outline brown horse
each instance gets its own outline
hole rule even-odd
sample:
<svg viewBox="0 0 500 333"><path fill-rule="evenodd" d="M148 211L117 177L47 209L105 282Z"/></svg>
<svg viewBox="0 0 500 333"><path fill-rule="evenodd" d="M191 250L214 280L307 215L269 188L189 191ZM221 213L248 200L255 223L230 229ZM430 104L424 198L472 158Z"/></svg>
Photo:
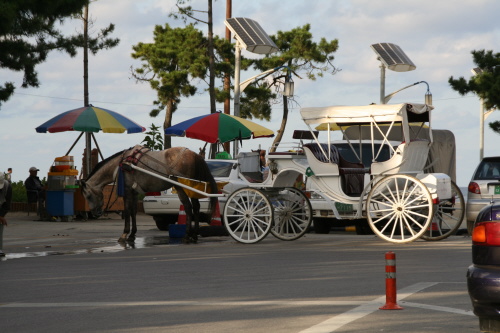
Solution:
<svg viewBox="0 0 500 333"><path fill-rule="evenodd" d="M88 202L92 213L97 216L101 215L104 202L103 197L103 190L104 186L115 181L117 173L121 167L123 171L124 191L124 208L123 217L125 221L124 230L118 241L134 241L137 230L136 220L138 193L143 192L156 192L168 189L173 186L177 191L180 200L184 207L187 217L185 242L196 242L198 233L200 204L198 199L188 197L183 188L163 180L131 168L130 163L164 177L175 180L179 177L189 178L210 183L211 193L217 193L216 183L206 163L202 157L189 149L181 147L176 147L161 151L152 151L142 146L138 145L132 148L117 153L98 163L87 178L81 181L82 193ZM213 216L217 201L217 197L210 197L210 210ZM192 224L193 219L195 223L194 230ZM132 221L132 229L130 229L130 221Z"/></svg>

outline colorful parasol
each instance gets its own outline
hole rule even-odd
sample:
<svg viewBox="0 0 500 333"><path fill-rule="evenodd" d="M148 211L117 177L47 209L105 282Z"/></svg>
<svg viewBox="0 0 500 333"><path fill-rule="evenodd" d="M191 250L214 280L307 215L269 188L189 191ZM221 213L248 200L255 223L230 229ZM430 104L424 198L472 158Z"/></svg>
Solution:
<svg viewBox="0 0 500 333"><path fill-rule="evenodd" d="M165 129L165 135L180 136L202 140L209 143L214 143L218 142L223 143L235 140L255 138L266 137L273 137L275 132L251 121L238 117L219 112L209 114L190 119Z"/></svg>
<svg viewBox="0 0 500 333"><path fill-rule="evenodd" d="M145 131L145 128L124 116L110 110L90 105L61 113L36 128L37 133L54 133L67 131L98 132L101 130L105 133L122 133L126 131L129 133L139 133Z"/></svg>

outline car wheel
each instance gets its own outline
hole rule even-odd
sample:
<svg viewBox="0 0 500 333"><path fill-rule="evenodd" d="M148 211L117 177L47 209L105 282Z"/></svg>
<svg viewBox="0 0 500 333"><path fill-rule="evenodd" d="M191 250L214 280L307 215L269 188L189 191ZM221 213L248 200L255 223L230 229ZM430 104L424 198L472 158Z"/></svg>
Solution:
<svg viewBox="0 0 500 333"><path fill-rule="evenodd" d="M318 234L329 234L331 227L331 222L329 219L323 218L317 218L313 219L313 228L315 233Z"/></svg>
<svg viewBox="0 0 500 333"><path fill-rule="evenodd" d="M152 216L155 222L158 229L164 231L168 231L168 226L171 224L175 224L177 220L178 215L154 215Z"/></svg>

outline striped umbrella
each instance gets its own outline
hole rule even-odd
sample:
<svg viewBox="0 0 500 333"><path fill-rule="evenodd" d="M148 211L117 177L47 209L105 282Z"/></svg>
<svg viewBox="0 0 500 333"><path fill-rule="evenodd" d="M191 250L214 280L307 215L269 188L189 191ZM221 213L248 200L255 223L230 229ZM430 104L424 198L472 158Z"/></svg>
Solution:
<svg viewBox="0 0 500 333"><path fill-rule="evenodd" d="M128 133L137 133L144 132L145 128L124 116L113 111L90 105L64 112L54 117L36 128L37 133L54 133L68 131L95 132L101 131L105 133L122 133L126 131Z"/></svg>
<svg viewBox="0 0 500 333"><path fill-rule="evenodd" d="M264 137L273 137L275 132L251 121L238 117L218 112L210 114L192 118L165 129L165 134L173 136L182 136L202 140L209 143L214 143L218 142L223 143L236 140Z"/></svg>

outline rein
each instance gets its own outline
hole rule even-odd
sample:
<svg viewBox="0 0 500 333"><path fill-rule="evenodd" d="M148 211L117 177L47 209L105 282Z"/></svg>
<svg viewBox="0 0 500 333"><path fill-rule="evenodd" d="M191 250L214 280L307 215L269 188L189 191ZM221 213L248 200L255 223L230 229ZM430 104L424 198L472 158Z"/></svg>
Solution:
<svg viewBox="0 0 500 333"><path fill-rule="evenodd" d="M117 195L114 201L110 205L112 194L115 188L115 184L116 184L118 180L118 176L119 172L118 171L120 167L118 165L114 172L113 179L114 179L112 187L110 193L108 197L107 203L105 206L105 207L104 211L108 211L108 210L112 205L116 203L118 199L118 195Z"/></svg>
<svg viewBox="0 0 500 333"><path fill-rule="evenodd" d="M129 163L137 166L137 165L141 164L145 168L158 174L169 178L172 177L178 177L171 174L167 174L154 169L142 161L141 162L142 157L146 157L146 158L157 162L157 164L162 165L163 163L159 160L147 154L150 150L148 148L142 147L141 149L137 149L130 155L125 158L122 158L122 162L120 164L121 168L123 164L127 164ZM171 166L167 166L170 170L182 177L185 177L184 173L183 173L176 169L176 167L182 159L184 152L189 149L185 147L179 152L177 158ZM126 171L133 172L133 170L124 170ZM141 151L146 148L146 151Z"/></svg>

